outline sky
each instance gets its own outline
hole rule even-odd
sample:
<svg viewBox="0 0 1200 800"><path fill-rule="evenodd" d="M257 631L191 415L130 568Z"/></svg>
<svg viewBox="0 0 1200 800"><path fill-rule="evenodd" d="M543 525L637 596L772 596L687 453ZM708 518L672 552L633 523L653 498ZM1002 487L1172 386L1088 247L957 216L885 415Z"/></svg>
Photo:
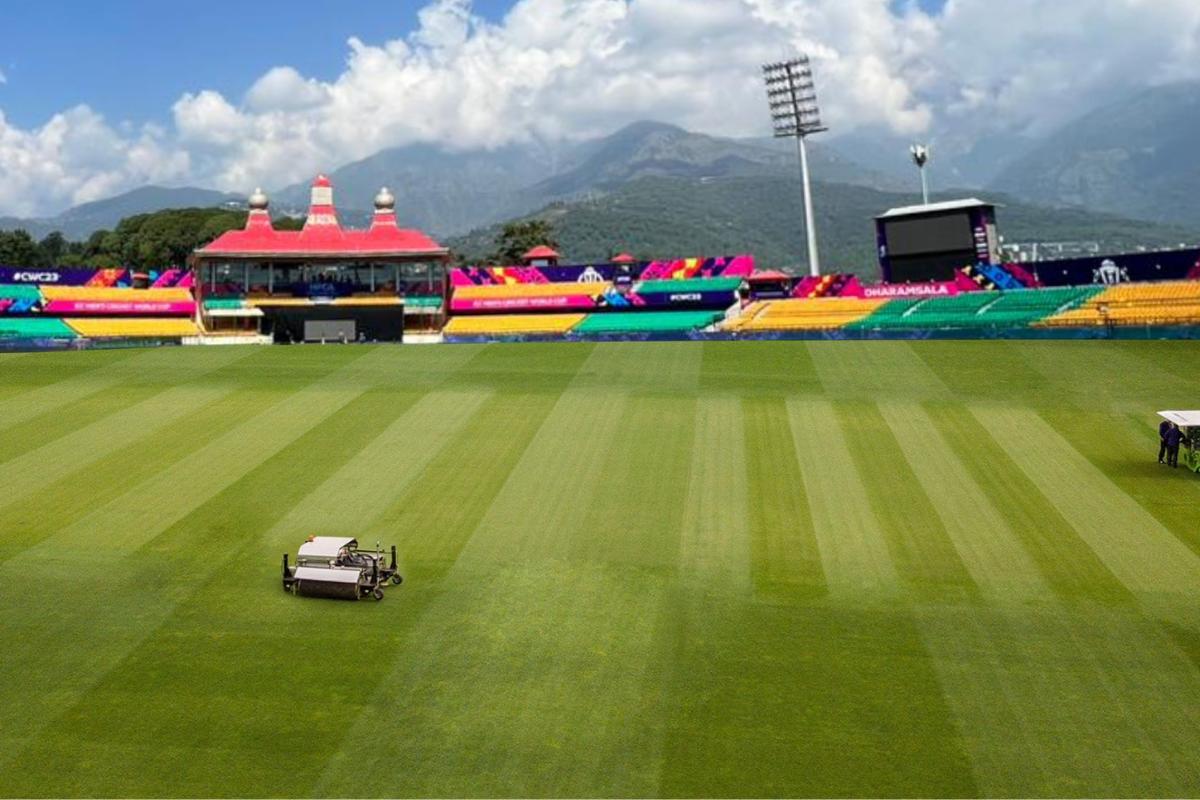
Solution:
<svg viewBox="0 0 1200 800"><path fill-rule="evenodd" d="M758 65L806 51L813 57L825 116L836 132L868 127L906 136L982 135L998 128L1024 133L1042 133L1129 89L1200 77L1200 3L1192 0L398 0L166 3L161 0L42 0L5 4L0 59L0 214L45 215L146 184L195 185L234 191L283 186L389 147L421 142L464 150L601 135L637 119L659 119L713 134L751 136L769 132Z"/></svg>

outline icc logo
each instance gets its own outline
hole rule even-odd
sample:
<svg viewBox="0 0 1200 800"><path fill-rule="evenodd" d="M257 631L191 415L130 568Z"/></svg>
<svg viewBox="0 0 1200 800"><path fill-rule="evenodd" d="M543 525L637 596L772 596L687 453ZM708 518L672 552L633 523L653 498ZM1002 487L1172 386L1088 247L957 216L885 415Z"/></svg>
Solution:
<svg viewBox="0 0 1200 800"><path fill-rule="evenodd" d="M1131 281L1128 269L1119 266L1112 259L1106 259L1102 263L1099 269L1094 271L1094 282L1100 284L1112 286Z"/></svg>
<svg viewBox="0 0 1200 800"><path fill-rule="evenodd" d="M589 266L580 276L577 282L583 284L590 284L607 283L604 277L593 267Z"/></svg>

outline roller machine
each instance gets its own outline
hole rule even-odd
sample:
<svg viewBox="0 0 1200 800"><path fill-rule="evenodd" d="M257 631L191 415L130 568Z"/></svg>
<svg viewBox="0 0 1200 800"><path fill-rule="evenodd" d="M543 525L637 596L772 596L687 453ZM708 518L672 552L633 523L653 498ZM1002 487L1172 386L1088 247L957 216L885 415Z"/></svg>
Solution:
<svg viewBox="0 0 1200 800"><path fill-rule="evenodd" d="M384 588L388 582L399 586L403 579L398 573L396 547L392 546L390 552L390 566L386 561L386 553L377 545L376 550L360 550L356 539L343 537L325 537L311 536L299 549L295 566L290 565L288 553L283 555L282 574L283 589L302 596L356 600L369 596L381 601L384 596Z"/></svg>

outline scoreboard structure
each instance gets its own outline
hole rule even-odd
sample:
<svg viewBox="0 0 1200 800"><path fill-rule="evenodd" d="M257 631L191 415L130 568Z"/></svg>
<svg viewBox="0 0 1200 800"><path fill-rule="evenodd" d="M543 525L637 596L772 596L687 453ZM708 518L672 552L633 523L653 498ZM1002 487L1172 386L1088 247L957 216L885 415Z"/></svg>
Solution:
<svg viewBox="0 0 1200 800"><path fill-rule="evenodd" d="M1000 241L996 221L996 206L977 199L955 201L893 209L876 218L878 254L883 280L888 283L944 282L954 280L956 271L968 266L981 263L998 263L1000 259Z"/></svg>

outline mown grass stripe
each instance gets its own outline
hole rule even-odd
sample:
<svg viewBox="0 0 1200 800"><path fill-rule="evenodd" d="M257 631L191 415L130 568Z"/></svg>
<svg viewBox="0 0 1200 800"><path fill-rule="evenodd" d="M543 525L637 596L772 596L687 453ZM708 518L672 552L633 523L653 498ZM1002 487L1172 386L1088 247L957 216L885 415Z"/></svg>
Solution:
<svg viewBox="0 0 1200 800"><path fill-rule="evenodd" d="M26 420L21 424L0 432L0 465L28 456L33 451L76 433L83 427L121 412L132 406L137 406L161 393L166 387L115 385L101 392L84 396L73 402Z"/></svg>
<svg viewBox="0 0 1200 800"><path fill-rule="evenodd" d="M1156 457L1159 449L1158 424L1161 420L1145 408L1134 414L1111 415L1079 407L1044 410L1041 415L1081 454L1123 491L1166 527L1200 557L1200 525L1196 525L1196 511L1200 504L1200 480L1182 466L1177 471L1157 464ZM1104 430L1104 436L1096 436L1096 430Z"/></svg>
<svg viewBox="0 0 1200 800"><path fill-rule="evenodd" d="M366 392L358 396L178 522L155 541L177 546L146 548L140 557L153 563L175 563L178 569L174 585L146 596L143 570L110 563L107 569L111 605L93 610L85 626L114 631L102 650L88 654L65 653L62 662L49 668L62 692L46 699L35 727L55 723L19 755L24 761L78 759L81 752L91 756L73 774L63 775L68 787L100 786L123 777L106 773L104 767L128 745L154 750L177 736L191 742L189 729L171 725L177 710L187 705L196 676L156 668L155 661L169 654L191 630L209 649L235 646L245 640L213 635L224 628L218 620L239 610L238 591L266 579L278 587L278 543L264 547L264 532L247 536L246 531L274 531L290 517L293 526L315 508L339 505L339 498L317 491L375 440L384 428L413 404L417 394L405 402L392 393ZM255 624L261 637L275 626L295 621L297 611L315 610L278 591L278 602L257 606ZM288 735L264 717L262 731L248 719L232 737L246 736L239 757L248 758L255 740ZM259 671L255 680L278 683L278 663L261 661L252 648L241 655ZM261 794L296 769L281 763L275 773L258 763L255 773L264 777ZM129 688L177 697L169 707L128 698ZM148 774L145 794L170 794L159 774ZM230 767L239 756L218 743L224 763ZM315 719L309 731L290 730L304 742L323 720ZM296 694L314 690L311 683L290 688ZM81 624L76 619L63 619L59 630ZM344 635L357 641L361 631L349 628ZM31 646L23 659L35 659L36 649ZM231 666L222 671L226 680L231 671L246 672ZM286 692L276 702L291 705ZM276 717L285 710L275 707L270 715ZM41 625L39 638L51 634ZM196 708L190 716L201 716L204 709ZM64 716L55 721L55 705ZM25 729L36 724L25 719Z"/></svg>
<svg viewBox="0 0 1200 800"><path fill-rule="evenodd" d="M917 354L926 343L890 342L812 342L807 345L824 388L823 394L830 399L838 401L849 399L910 400L947 399L952 396L945 385Z"/></svg>
<svg viewBox="0 0 1200 800"><path fill-rule="evenodd" d="M786 403L780 398L755 397L743 399L747 493L747 523L750 529L752 575L759 595L821 596L827 588L812 516L793 442Z"/></svg>
<svg viewBox="0 0 1200 800"><path fill-rule="evenodd" d="M941 406L936 421L939 429L965 469L988 496L995 507L1003 511L1011 527L1054 591L1062 598L1088 598L1110 602L1131 602L1132 595L1044 494L1041 487L1017 464L993 438L987 425L960 406Z"/></svg>
<svg viewBox="0 0 1200 800"><path fill-rule="evenodd" d="M103 355L95 361L101 365L92 368L85 367L78 372L50 383L41 384L17 395L0 400L0 431L6 431L121 385L177 382L231 363L245 356L247 351L236 349L206 348L217 352L186 360L183 368L177 364L179 353L174 348L162 348L153 350L120 353L118 357Z"/></svg>
<svg viewBox="0 0 1200 800"><path fill-rule="evenodd" d="M911 595L925 600L975 597L978 588L938 514L934 498L926 492L876 404L868 402L848 402L838 405L837 416L858 472L862 475L868 498L887 540L889 551L898 575Z"/></svg>
<svg viewBox="0 0 1200 800"><path fill-rule="evenodd" d="M658 728L642 711L651 701L657 676L649 654L653 652L657 608L666 578L653 572L609 565L542 562L506 565L480 572L453 571L442 585L437 600L422 613L380 690L381 702L370 703L339 747L314 793L324 795L358 795L371 792L367 774L388 775L388 793L403 796L575 796L593 793L590 788L603 784L619 796L656 795ZM423 731L422 736L379 736L380 731ZM573 702L580 692L591 698L585 705Z"/></svg>
<svg viewBox="0 0 1200 800"><path fill-rule="evenodd" d="M750 341L724 342L711 341L702 343L701 390L708 392L734 392L743 397L766 395L780 397L785 395L818 394L822 392L821 382L809 350L801 346L789 346L779 347L779 343Z"/></svg>
<svg viewBox="0 0 1200 800"><path fill-rule="evenodd" d="M681 571L720 588L743 592L751 588L751 539L749 531L749 504L743 411L737 397L704 397L697 402L695 409L693 442L677 448L690 456L690 470L685 470L678 494L684 498L678 559ZM641 501L652 503L656 500L648 495Z"/></svg>
<svg viewBox="0 0 1200 800"><path fill-rule="evenodd" d="M1020 601L1046 593L1048 588L1040 571L1001 511L991 503L987 495L948 445L924 408L916 404L880 403L879 408L916 478L920 488L927 495L962 561L978 587L1009 600Z"/></svg>
<svg viewBox="0 0 1200 800"><path fill-rule="evenodd" d="M733 597L692 593L663 615L663 635L675 644L668 661L671 671L664 707L667 727L660 784L654 795L663 797L978 796L963 742L912 617L904 604L859 606L837 602L747 603Z"/></svg>
<svg viewBox="0 0 1200 800"><path fill-rule="evenodd" d="M598 476L577 526L561 529L556 550L564 546L569 560L578 563L594 562L621 564L673 571L679 563L686 493L692 461L695 402L689 398L633 395L623 400L618 428L606 439L604 452L596 454ZM674 492L664 493L663 487L676 487Z"/></svg>
<svg viewBox="0 0 1200 800"><path fill-rule="evenodd" d="M898 579L881 529L839 426L833 406L829 401L814 400L790 400L787 404L794 446L809 504L824 571L830 590L834 592L881 591L894 592L898 587Z"/></svg>
<svg viewBox="0 0 1200 800"><path fill-rule="evenodd" d="M1185 796L1195 793L1195 774L1191 767L1200 729L1195 725L1195 698L1200 676L1186 659L1167 644L1153 623L1118 607L1098 607L1082 615L1051 606L1018 610L992 607L924 607L919 611L920 628L967 746L981 793L986 796L1095 796L1112 794L1114 786L1133 796Z"/></svg>
<svg viewBox="0 0 1200 800"><path fill-rule="evenodd" d="M1141 348L1129 348L1124 345L1143 343L1117 342L1108 347L1094 347L1092 342L1065 342L1040 343L1023 348L1029 362L1049 384L1057 388L1057 398L1051 405L1061 406L1068 404L1100 411L1123 412L1154 412L1181 403L1191 409L1195 397L1194 384L1142 355ZM1156 343L1157 359L1171 361L1173 352L1183 354L1178 345L1188 347L1191 343ZM1097 380L1096 375L1121 375L1121 380Z"/></svg>
<svg viewBox="0 0 1200 800"><path fill-rule="evenodd" d="M0 515L0 561L37 543L89 513L126 487L139 484L157 474L163 464L159 459L164 453L179 459L205 445L205 437L215 437L260 412L269 401L269 394L261 390L244 389L220 395L205 406L188 411L186 423L167 425L146 432L144 437L127 439L118 448L94 461L76 460L69 465L72 469L56 479L49 479L50 465L42 464L29 471L39 482L13 497Z"/></svg>
<svg viewBox="0 0 1200 800"><path fill-rule="evenodd" d="M1002 409L971 409L977 419L988 427L996 441L1016 464L1021 467L1110 570L1130 590L1141 595L1166 594L1189 600L1200 596L1200 558L1068 443L1055 428L1031 410L1018 408Z"/></svg>
<svg viewBox="0 0 1200 800"><path fill-rule="evenodd" d="M623 390L629 392L655 392L672 393L695 390L699 385L703 351L689 342L658 342L632 343L611 342L597 344L570 384L577 389Z"/></svg>
<svg viewBox="0 0 1200 800"><path fill-rule="evenodd" d="M612 353L590 345L583 362L575 362L576 374L534 436L507 481L461 553L459 563L503 563L565 558L571 550L570 538L577 535L593 496L602 488L604 457L619 435L627 394L604 392L598 402L596 391L577 387L612 364Z"/></svg>
<svg viewBox="0 0 1200 800"><path fill-rule="evenodd" d="M106 552L110 558L139 548L259 465L298 437L362 393L362 387L344 388L336 371L300 391L285 396L259 414L183 458L172 462L156 475L116 496L90 514L52 535L26 553L35 559L47 551L68 551L87 545L96 530L105 530ZM147 502L147 498L169 498L175 499L170 503ZM15 565L19 558L8 561L8 565ZM362 357L374 355L363 352Z"/></svg>
<svg viewBox="0 0 1200 800"><path fill-rule="evenodd" d="M134 440L154 433L162 428L175 425L198 409L231 392L233 388L213 388L186 386L158 392L130 405L124 405L134 399L117 388L105 394L121 401L114 411L105 413L91 409L75 423L91 417L96 421L81 426L69 433L0 463L0 485L6 486L6 492L0 498L0 510L37 487L103 458Z"/></svg>
<svg viewBox="0 0 1200 800"><path fill-rule="evenodd" d="M369 538L393 537L403 555L405 569L415 574L417 580L434 580L443 576L451 567L501 489L507 477L554 406L553 397L544 393L514 394L505 392L492 397L437 454L417 479L408 485L387 510L367 529ZM495 435L500 424L504 426L505 436Z"/></svg>
<svg viewBox="0 0 1200 800"><path fill-rule="evenodd" d="M577 535L595 493L603 488L605 455L619 434L626 400L625 394L609 394L599 403L592 392L568 390L562 394L513 471L461 554L460 565L465 561L481 563L503 563L564 558L570 553L570 539Z"/></svg>

